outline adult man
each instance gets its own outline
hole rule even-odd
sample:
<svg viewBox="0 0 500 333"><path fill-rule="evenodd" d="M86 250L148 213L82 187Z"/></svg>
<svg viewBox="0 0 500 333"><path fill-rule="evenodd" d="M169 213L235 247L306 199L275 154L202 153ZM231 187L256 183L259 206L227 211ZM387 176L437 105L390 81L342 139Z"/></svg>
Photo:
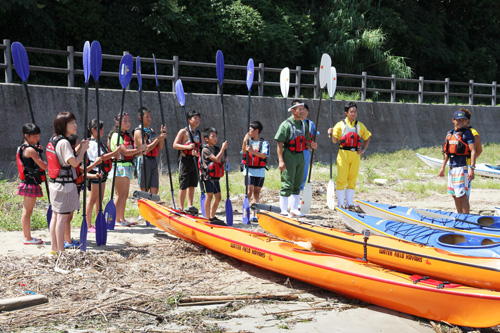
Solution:
<svg viewBox="0 0 500 333"><path fill-rule="evenodd" d="M357 106L355 102L350 102L345 105L344 110L346 118L335 125L333 129L329 128L328 133L332 135L332 143L339 143L339 150L337 158L337 163L338 175L336 183L338 203L338 207L346 207L350 209L355 209L353 201L360 164L361 154L365 153L371 138L371 134L363 124L357 120ZM360 147L363 140L363 148Z"/></svg>
<svg viewBox="0 0 500 333"><path fill-rule="evenodd" d="M454 112L452 120L454 125L454 129L448 132L443 148L444 158L442 166L439 173L439 177L444 177L444 171L448 161L450 161L448 177L447 193L452 195L458 213L464 213L468 214L470 210L469 199L470 189L468 183L474 179L474 173L476 158L476 150L474 136L471 131L467 128L468 120L466 113L461 110ZM467 166L467 161L470 156L470 167Z"/></svg>
<svg viewBox="0 0 500 333"><path fill-rule="evenodd" d="M304 103L299 100L294 100L288 111L292 113L292 116L282 122L275 136L275 140L278 142L277 149L279 164L279 168L281 171L281 179L280 202L281 214L288 215L287 211L288 207L288 200L290 196L292 201L290 213L295 216L303 216L300 212L298 207L300 200L300 188L304 175L304 170L305 164L303 152L306 148L317 149L317 143L310 142L311 138L307 124L301 120L304 116L305 110Z"/></svg>

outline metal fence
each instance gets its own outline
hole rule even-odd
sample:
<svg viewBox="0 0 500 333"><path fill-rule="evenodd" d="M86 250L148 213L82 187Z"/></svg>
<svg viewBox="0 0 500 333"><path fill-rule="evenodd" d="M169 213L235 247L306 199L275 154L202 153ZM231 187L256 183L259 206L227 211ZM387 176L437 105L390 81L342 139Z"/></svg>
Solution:
<svg viewBox="0 0 500 333"><path fill-rule="evenodd" d="M394 102L439 103L450 104L450 97L458 98L459 104L489 104L493 106L497 106L497 82L487 83L477 83L472 80L468 82L454 82L447 78L443 80L427 80L421 76L417 79L398 78L394 73L391 77L373 76L364 72L360 74L337 73L338 81L348 85L337 85L337 91L352 92L359 93L361 101L365 101L369 98L377 101L379 94L384 94L387 101ZM66 67L53 67L30 65L30 71L55 73L67 76L67 87L75 87L75 76L83 76L83 69L75 67L75 59L82 60L83 52L75 51L73 46L68 46L66 50L60 50L26 47L28 53L48 54L53 56L66 58ZM182 76L182 67L199 68L216 68L216 64L180 60L177 55L171 59L156 59L157 63L170 66L172 75L158 75L158 79L164 81L170 81L172 92L175 92L175 82L180 78L185 82L196 82L214 84L219 89L217 77ZM291 81L290 86L296 98L309 96L313 98L318 98L320 93L319 80L319 67L312 70L304 70L298 65L295 69L290 68ZM265 87L280 87L279 79L275 81L266 81L266 77L277 78L282 69L278 68L265 67L264 63L260 63L255 68L256 79L254 83L260 96L266 96ZM4 72L5 83L13 83L12 71L14 67L11 58L11 41L5 38L0 46L3 51L3 61L0 65ZM246 66L229 64L224 67L231 70L242 71L241 80L235 79L224 79L224 84L246 86ZM117 69L122 56L118 55L102 54L103 60L116 61ZM100 76L109 77L118 77L118 72L102 71ZM147 80L155 80L155 75L142 73L142 79ZM141 58L141 63L153 63L153 58Z"/></svg>

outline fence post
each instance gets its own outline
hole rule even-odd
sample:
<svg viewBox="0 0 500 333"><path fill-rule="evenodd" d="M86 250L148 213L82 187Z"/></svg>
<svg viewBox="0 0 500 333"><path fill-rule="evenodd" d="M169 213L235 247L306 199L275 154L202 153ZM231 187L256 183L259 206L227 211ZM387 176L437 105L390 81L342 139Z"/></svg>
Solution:
<svg viewBox="0 0 500 333"><path fill-rule="evenodd" d="M492 83L492 95L491 106L496 106L497 88L497 83L498 82L494 81Z"/></svg>
<svg viewBox="0 0 500 333"><path fill-rule="evenodd" d="M362 72L361 90L361 101L366 101L367 95L367 72Z"/></svg>
<svg viewBox="0 0 500 333"><path fill-rule="evenodd" d="M263 96L264 94L264 72L265 68L264 63L259 63L259 67L258 84L258 94L259 96Z"/></svg>
<svg viewBox="0 0 500 333"><path fill-rule="evenodd" d="M175 92L175 84L176 82L179 78L179 57L177 56L173 56L173 60L174 62L172 70L173 81L172 82L172 92L176 93Z"/></svg>
<svg viewBox="0 0 500 333"><path fill-rule="evenodd" d="M319 76L319 67L315 67L314 70L314 90L313 99L318 99L320 89Z"/></svg>
<svg viewBox="0 0 500 333"><path fill-rule="evenodd" d="M421 76L419 78L419 89L418 100L418 104L422 104L423 103L424 95L424 78L425 77Z"/></svg>
<svg viewBox="0 0 500 333"><path fill-rule="evenodd" d="M445 82L444 86L445 90L444 91L444 104L447 105L450 103L450 80L449 78L445 78Z"/></svg>
<svg viewBox="0 0 500 333"><path fill-rule="evenodd" d="M301 82L301 66L296 66L297 74L296 72L295 79L296 86L295 89L295 98L300 98Z"/></svg>
<svg viewBox="0 0 500 333"><path fill-rule="evenodd" d="M67 46L67 51L69 52L67 60L67 69L69 70L68 77L68 87L74 87L74 76L75 72L74 61L74 47L72 46Z"/></svg>
<svg viewBox="0 0 500 333"><path fill-rule="evenodd" d="M5 71L5 83L12 83L12 70L11 49L11 44L9 39L5 39L4 38L3 43L6 47L4 53L4 57L6 66Z"/></svg>
<svg viewBox="0 0 500 333"><path fill-rule="evenodd" d="M473 105L474 101L474 80L469 80L469 105Z"/></svg>
<svg viewBox="0 0 500 333"><path fill-rule="evenodd" d="M392 74L391 77L391 103L395 103L396 99L396 89L397 79L395 74Z"/></svg>

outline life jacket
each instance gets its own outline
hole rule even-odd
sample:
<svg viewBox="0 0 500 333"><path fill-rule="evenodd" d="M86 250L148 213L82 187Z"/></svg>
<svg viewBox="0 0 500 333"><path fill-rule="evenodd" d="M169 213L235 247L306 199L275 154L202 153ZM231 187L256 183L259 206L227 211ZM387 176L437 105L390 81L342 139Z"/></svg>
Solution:
<svg viewBox="0 0 500 333"><path fill-rule="evenodd" d="M46 176L45 171L38 167L32 158L28 158L23 156L24 149L28 147L34 148L37 153L41 156L41 152L35 147L24 143L17 148L16 159L18 170L19 176L21 180L25 183L32 184L40 184L46 180Z"/></svg>
<svg viewBox="0 0 500 333"><path fill-rule="evenodd" d="M339 139L340 149L347 150L353 150L357 151L361 144L361 136L359 135L360 127L357 120L355 122L353 127L349 126L347 122L343 120L344 125L341 138Z"/></svg>
<svg viewBox="0 0 500 333"><path fill-rule="evenodd" d="M195 149L199 154L200 150L201 137L201 133L197 128L196 131L196 135L193 135L192 132L189 132L190 131L188 127L184 128L188 131L189 136L189 138L185 145L189 145L193 142L191 142L191 137L192 135L195 145L194 151ZM183 153L187 156L191 156L193 155L192 150L182 150Z"/></svg>
<svg viewBox="0 0 500 333"><path fill-rule="evenodd" d="M224 163L222 162L214 162L210 160L210 164L209 162L207 166L202 159L201 154L200 155L198 164L200 171L201 169L202 177L205 178L208 174L209 178L220 178L224 176ZM214 148L214 149L205 144L203 148L207 148L211 151L213 155L216 155L221 151Z"/></svg>
<svg viewBox="0 0 500 333"><path fill-rule="evenodd" d="M61 166L56 153L56 147L58 143L62 140L67 140L67 138L61 135L51 138L47 146L46 151L48 166L48 170L50 181L52 182L65 184L66 183L75 183L75 180L73 176L72 168L70 165L66 166Z"/></svg>
<svg viewBox="0 0 500 333"><path fill-rule="evenodd" d="M102 161L101 166L101 170L105 172L107 175L112 168L113 163L111 159L107 159L109 160ZM108 147L101 142L99 142L98 145L98 149L100 149L100 156L101 156L110 152L109 151ZM87 163L87 165L89 165L93 163L95 161L90 161L90 159ZM90 139L90 141L94 141L96 142L98 140L92 139Z"/></svg>
<svg viewBox="0 0 500 333"><path fill-rule="evenodd" d="M443 152L449 156L452 155L466 156L470 156L470 150L469 146L463 139L463 134L467 131L471 131L468 129L463 129L459 131L454 133L453 134L454 130L449 131L446 137L443 147Z"/></svg>
<svg viewBox="0 0 500 333"><path fill-rule="evenodd" d="M251 153L249 153L248 162L248 168L261 168L266 166L267 164L267 157L263 159ZM259 153L263 151L262 150L264 139L260 138L258 150L257 150ZM246 154L243 154L242 164L246 166Z"/></svg>
<svg viewBox="0 0 500 333"><path fill-rule="evenodd" d="M121 144L125 145L126 149L134 149L135 145L134 146L134 141L131 135L127 132L121 132L121 134L120 134L123 139L123 143ZM128 156L124 156L124 155L120 153L117 162L129 162L133 163L134 159L133 155ZM110 149L110 143L108 139L108 146Z"/></svg>
<svg viewBox="0 0 500 333"><path fill-rule="evenodd" d="M291 128L291 131L289 140L285 145L291 152L296 153L303 152L306 148L306 140L305 133L306 135L305 125L304 121L301 120L302 126L300 130L296 128L294 124L288 119L286 121L288 122Z"/></svg>
<svg viewBox="0 0 500 333"><path fill-rule="evenodd" d="M146 144L148 145L152 143L156 137L156 135L152 128L149 129L149 131L145 128L144 127L144 132L147 139L146 140ZM146 156L151 157L155 157L159 156L159 149L157 144L151 151L146 154ZM133 132L137 131L141 131L141 127L139 126L135 128ZM135 141L134 143L134 147L137 148L135 144Z"/></svg>

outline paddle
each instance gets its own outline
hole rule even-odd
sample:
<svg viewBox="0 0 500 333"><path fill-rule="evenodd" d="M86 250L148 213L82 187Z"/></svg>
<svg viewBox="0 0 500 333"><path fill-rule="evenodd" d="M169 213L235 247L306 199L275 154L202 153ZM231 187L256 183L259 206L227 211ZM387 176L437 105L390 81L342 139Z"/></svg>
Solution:
<svg viewBox="0 0 500 333"><path fill-rule="evenodd" d="M333 143L330 138L329 148L330 174L330 178L327 189L327 204L330 209L335 209L335 186L332 177L333 153ZM333 103L334 95L336 90L337 82L337 75L336 68L332 66L329 78L327 85L328 93L330 97L330 103L329 126L333 126Z"/></svg>
<svg viewBox="0 0 500 333"><path fill-rule="evenodd" d="M171 172L168 147L167 140L166 138L165 141L165 145L164 143L166 153L168 172L170 184L170 187L172 199L174 209L176 209L175 201L174 196L174 191ZM166 125L166 123L164 117L163 109L162 105L160 89L157 73L157 69L155 55L153 54L154 63L155 71L156 87L157 85L158 96L160 108L161 117L162 125ZM203 194L202 203L202 212L204 209L204 196ZM204 216L204 211L203 214Z"/></svg>
<svg viewBox="0 0 500 333"><path fill-rule="evenodd" d="M320 98L317 115L316 122L316 126L318 126L322 97L324 89L330 77L331 67L331 58L327 53L323 54L321 59L319 76L320 86ZM313 159L314 155L314 150L312 150L309 165L309 171L308 180L304 187L302 198L301 209L301 214L307 214L310 210L312 199L312 187L310 183L311 176L312 172ZM314 143L316 140L317 130L316 128L316 133L310 133L313 138Z"/></svg>
<svg viewBox="0 0 500 333"><path fill-rule="evenodd" d="M224 133L223 141L226 142L226 131L225 116L223 96L223 88L224 66L224 60L222 51L218 50L216 54L216 71L220 89L222 110L223 122L223 135ZM228 177L229 169L227 166L227 148L224 152L224 158L226 166L226 182L227 198L225 204L226 221L227 225L232 226L233 224L233 213L232 204L230 200L229 193L229 182Z"/></svg>
<svg viewBox="0 0 500 333"><path fill-rule="evenodd" d="M189 122L185 108L185 96L182 82L179 78L175 84L176 96L179 102L182 107L185 117L186 123L186 128L187 128L191 143L195 143L193 135L189 126ZM199 183L201 194L201 198L200 200L202 213L204 217L206 216L205 207L204 209L205 199L205 192L198 166L198 162L197 157L193 155L194 162L197 175L199 175Z"/></svg>
<svg viewBox="0 0 500 333"><path fill-rule="evenodd" d="M27 53L23 45L19 42L14 42L11 46L12 57L14 64L16 72L23 82L27 98L31 119L32 123L35 124L35 122L29 91L27 82L29 75L30 70L28 58ZM47 177L43 177L45 178L45 184L49 205L46 216L47 220L47 224L49 228L52 215L52 209L50 200L50 196L48 184ZM36 144L39 145L39 143Z"/></svg>
<svg viewBox="0 0 500 333"><path fill-rule="evenodd" d="M83 66L85 82L85 105L84 124L83 128L84 130L84 139L87 140L88 138L86 127L88 123L88 87L90 75L90 42L86 41L84 45L83 54ZM86 210L87 180L87 152L85 152L84 159L84 171L83 194L83 218L81 226L80 235L80 250L85 252L87 247L87 223Z"/></svg>
<svg viewBox="0 0 500 333"><path fill-rule="evenodd" d="M280 88L282 95L284 98L284 119L288 119L287 114L288 110L287 105L287 99L289 92L290 78L289 80L290 73L289 69L290 68L287 67L283 68L280 74Z"/></svg>
<svg viewBox="0 0 500 333"><path fill-rule="evenodd" d="M249 169L248 167L249 161L249 152L244 152L246 159L246 173L245 177L246 181L245 194L245 198L243 202L243 215L242 220L244 224L250 224L250 206L248 198ZM247 65L247 73L246 82L248 90L248 102L247 125L248 130L250 126L251 102L251 88L253 83L254 73L254 62L252 58L249 58ZM250 142L250 138L249 141L247 144Z"/></svg>
<svg viewBox="0 0 500 333"><path fill-rule="evenodd" d="M122 58L120 63L119 70L119 79L122 89L122 98L121 105L118 128L117 129L116 148L118 150L121 133L121 129L123 114L125 95L126 89L130 82L132 77L133 69L133 57L129 54L125 54ZM117 165L117 161L115 158L113 169L113 176L110 200L106 206L105 211L105 215L108 226L112 225L113 229L116 219L116 207L113 201Z"/></svg>

